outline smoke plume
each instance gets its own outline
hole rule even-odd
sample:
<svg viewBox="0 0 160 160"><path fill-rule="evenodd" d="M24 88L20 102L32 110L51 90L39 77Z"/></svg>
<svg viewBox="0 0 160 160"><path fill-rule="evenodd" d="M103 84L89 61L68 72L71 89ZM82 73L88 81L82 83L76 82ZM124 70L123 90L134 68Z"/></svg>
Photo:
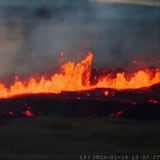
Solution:
<svg viewBox="0 0 160 160"><path fill-rule="evenodd" d="M61 51L64 51L64 62L70 60L78 61L89 51L93 51L94 55L94 60L93 67L108 67L113 68L122 67L140 68L147 67L159 67L160 59L159 55L160 51L159 44L159 7L155 6L119 4L105 4L84 0L78 1L72 0L68 1L62 0L45 0L25 1L15 0L14 3L9 0L0 1L0 9L1 7L0 17L0 79L11 77L18 74L23 77L27 75L39 73L56 69L59 65L59 55Z"/></svg>

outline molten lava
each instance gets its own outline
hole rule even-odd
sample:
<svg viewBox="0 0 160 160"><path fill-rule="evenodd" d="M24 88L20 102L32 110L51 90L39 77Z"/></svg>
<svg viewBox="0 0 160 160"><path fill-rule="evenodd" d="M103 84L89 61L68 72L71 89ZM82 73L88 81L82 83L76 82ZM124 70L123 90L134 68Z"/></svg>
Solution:
<svg viewBox="0 0 160 160"><path fill-rule="evenodd" d="M95 84L91 84L91 69L93 54L89 52L87 56L80 62L79 63L69 62L61 66L61 67L60 71L50 76L50 78L46 78L46 77L42 75L39 79L33 77L28 80L23 81L18 78L15 78L15 80L13 84L8 87L4 84L5 83L0 82L0 98L7 98L19 95L28 94L49 93L53 93L57 94L62 92L63 91L76 91L89 90L97 88L110 88L118 90L133 89L137 89L145 87L149 87L155 84L156 84L160 83L160 70L159 68L154 70L154 73L153 71L148 69L136 71L129 79L127 74L123 73L117 73L115 77L111 77L110 75L102 76L98 76L98 80Z"/></svg>

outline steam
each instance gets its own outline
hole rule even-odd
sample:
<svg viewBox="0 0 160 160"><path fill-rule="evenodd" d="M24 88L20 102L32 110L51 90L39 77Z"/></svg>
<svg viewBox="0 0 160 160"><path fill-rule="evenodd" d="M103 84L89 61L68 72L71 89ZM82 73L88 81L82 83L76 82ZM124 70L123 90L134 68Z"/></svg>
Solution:
<svg viewBox="0 0 160 160"><path fill-rule="evenodd" d="M22 76L55 70L60 64L58 64L59 54L63 50L65 54L64 62L70 60L77 61L84 57L85 53L91 50L94 54L94 67L111 67L113 68L130 66L145 67L152 66L159 67L160 58L159 55L160 51L159 44L159 25L158 21L159 11L159 7L134 6L130 5L126 6L124 5L104 4L92 2L86 0L77 2L73 1L53 1L46 0L44 4L43 0L37 2L31 3L27 1L17 1L13 4L9 1L0 2L0 8L2 8L0 15L0 79L18 74ZM133 59L136 63L132 64Z"/></svg>

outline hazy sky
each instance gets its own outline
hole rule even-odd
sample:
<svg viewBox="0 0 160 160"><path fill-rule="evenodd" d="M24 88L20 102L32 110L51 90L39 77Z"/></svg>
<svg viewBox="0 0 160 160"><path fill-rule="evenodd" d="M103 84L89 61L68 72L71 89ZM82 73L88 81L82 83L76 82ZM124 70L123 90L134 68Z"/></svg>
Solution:
<svg viewBox="0 0 160 160"><path fill-rule="evenodd" d="M5 76L19 74L25 75L38 73L58 67L59 55L61 51L65 51L65 61L72 60L77 61L86 55L87 51L94 51L94 67L111 67L115 68L119 67L123 68L129 66L133 67L159 66L160 59L159 55L160 51L159 44L159 8L157 7L134 5L114 5L109 3L105 4L100 3L96 4L91 3L88 7L83 7L78 11L73 8L68 9L63 7L57 10L51 9L45 6L56 1L46 0L0 0L0 6L5 9L0 11L0 80ZM37 7L32 10L21 10L21 5L30 6L35 6L39 5L46 7L39 11ZM13 6L20 6L16 9L11 7L6 10L4 6L8 5ZM132 65L132 60L136 60L137 64Z"/></svg>
<svg viewBox="0 0 160 160"><path fill-rule="evenodd" d="M158 0L89 0L93 2L96 1L96 2L109 3L127 3L132 4L147 5L156 6L160 5L160 1Z"/></svg>
<svg viewBox="0 0 160 160"><path fill-rule="evenodd" d="M35 6L44 5L49 6L53 4L54 2L54 0L0 0L0 4L1 6L12 5L19 6L23 5L28 6ZM117 3L134 3L138 4L151 5L160 5L160 1L158 0L88 0L91 2L95 2L93 1L100 2L111 3L111 2L115 3L119 2ZM61 1L70 1L68 0L58 0Z"/></svg>

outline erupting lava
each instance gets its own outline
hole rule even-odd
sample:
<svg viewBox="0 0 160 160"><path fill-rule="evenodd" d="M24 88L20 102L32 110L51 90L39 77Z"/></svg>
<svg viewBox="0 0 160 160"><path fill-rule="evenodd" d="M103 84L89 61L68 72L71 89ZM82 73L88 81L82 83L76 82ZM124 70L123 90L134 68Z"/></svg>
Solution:
<svg viewBox="0 0 160 160"><path fill-rule="evenodd" d="M118 90L133 89L137 89L145 87L149 87L155 84L160 83L160 70L159 68L153 71L148 69L136 71L129 79L127 74L123 73L117 73L115 77L114 78L109 75L103 76L99 76L97 81L96 84L91 84L91 67L93 55L90 51L85 59L84 59L80 62L79 63L69 62L61 66L61 70L58 72L50 76L50 78L46 78L46 77L42 75L39 79L33 77L28 80L24 81L20 80L17 78L15 78L15 82L11 85L8 88L4 83L0 82L0 98L7 98L12 97L18 95L28 94L47 93L53 93L57 94L62 92L63 91L76 91L89 90L97 88L110 88Z"/></svg>

